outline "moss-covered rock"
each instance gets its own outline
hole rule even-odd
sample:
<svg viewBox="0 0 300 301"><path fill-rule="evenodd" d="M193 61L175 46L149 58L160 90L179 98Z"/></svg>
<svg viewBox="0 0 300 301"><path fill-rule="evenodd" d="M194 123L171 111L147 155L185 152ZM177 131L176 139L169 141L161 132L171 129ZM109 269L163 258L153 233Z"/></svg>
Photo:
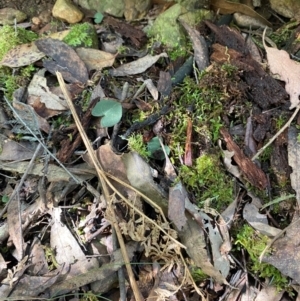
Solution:
<svg viewBox="0 0 300 301"><path fill-rule="evenodd" d="M64 42L73 47L82 47L93 48L98 49L98 38L97 33L94 26L92 24L88 23L84 23L80 24L77 24L71 27L71 29L67 36L63 39Z"/></svg>

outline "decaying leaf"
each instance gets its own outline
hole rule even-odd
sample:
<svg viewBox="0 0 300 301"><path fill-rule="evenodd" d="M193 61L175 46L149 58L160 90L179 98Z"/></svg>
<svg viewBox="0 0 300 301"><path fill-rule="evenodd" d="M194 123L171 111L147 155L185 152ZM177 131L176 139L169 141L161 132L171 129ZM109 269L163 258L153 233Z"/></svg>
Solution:
<svg viewBox="0 0 300 301"><path fill-rule="evenodd" d="M279 50L271 47L267 47L265 43L264 38L263 40L264 46L267 54L268 64L269 62L270 71L281 80L286 83L285 88L287 92L290 96L290 100L291 104L290 109L295 108L299 103L300 87L299 89L300 68L300 64L290 58L289 54L284 50Z"/></svg>
<svg viewBox="0 0 300 301"><path fill-rule="evenodd" d="M24 252L24 241L22 233L22 223L20 219L19 210L21 210L20 206L18 205L18 201L16 197L15 196L10 202L8 206L7 213L8 228L10 236L16 249L15 256L18 261L19 261L23 258Z"/></svg>
<svg viewBox="0 0 300 301"><path fill-rule="evenodd" d="M12 140L1 134L0 135L0 145L1 147L0 160L17 161L26 160L31 159L35 151L38 144L34 142L30 141L19 141L19 142ZM43 154L42 153L41 151L39 155Z"/></svg>
<svg viewBox="0 0 300 301"><path fill-rule="evenodd" d="M59 208L52 208L52 217L53 223L51 227L51 233L50 240L51 248L57 252L55 257L58 264L72 264L77 261L84 260L86 258L78 243L68 228L62 223L61 218L61 214L62 210L58 207Z"/></svg>
<svg viewBox="0 0 300 301"><path fill-rule="evenodd" d="M115 60L116 55L106 52L95 49L89 48L77 48L76 51L79 56L88 68L88 71L95 70L101 70L106 67L111 67L113 64Z"/></svg>
<svg viewBox="0 0 300 301"><path fill-rule="evenodd" d="M45 108L55 111L57 115L57 111L63 111L68 109L67 103L64 98L52 93L48 87L46 78L44 77L45 69L35 74L32 79L28 87L28 104L31 104L33 107L38 105L36 103L42 103L47 107Z"/></svg>
<svg viewBox="0 0 300 301"><path fill-rule="evenodd" d="M113 76L121 76L132 75L141 73L145 71L158 61L161 57L167 57L169 56L165 53L161 53L161 54L153 56L149 55L144 56L144 57L130 63L125 64L115 69L110 69L110 74Z"/></svg>
<svg viewBox="0 0 300 301"><path fill-rule="evenodd" d="M270 264L274 266L284 275L288 276L292 279L297 283L300 283L300 268L299 264L300 256L300 238L299 234L300 228L300 221L298 216L297 219L288 226L285 232L285 234L278 238L272 245L272 253L267 255L263 255L262 261Z"/></svg>
<svg viewBox="0 0 300 301"><path fill-rule="evenodd" d="M44 52L39 51L37 47L34 42L31 43L23 44L15 47L9 51L5 55L0 63L2 65L7 66L12 68L16 68L26 66L31 64L39 60L45 56Z"/></svg>
<svg viewBox="0 0 300 301"><path fill-rule="evenodd" d="M261 233L261 234L266 235L269 237L275 237L281 230L271 226L269 226L268 221L268 219L266 215L259 213L259 209L253 204L249 203L245 205L243 212L243 218L255 229Z"/></svg>
<svg viewBox="0 0 300 301"><path fill-rule="evenodd" d="M73 82L86 83L88 79L88 72L86 67L82 60L79 57L75 50L63 42L61 41L49 38L38 40L35 43L39 50L43 52L55 61L47 60L43 62L44 67L53 74L58 71L61 72L64 79L69 82Z"/></svg>
<svg viewBox="0 0 300 301"><path fill-rule="evenodd" d="M169 219L173 222L177 229L182 230L187 220L185 214L185 198L187 198L187 193L184 187L181 182L178 183L169 189L169 200L168 215Z"/></svg>
<svg viewBox="0 0 300 301"><path fill-rule="evenodd" d="M195 29L191 27L185 22L179 19L180 21L188 33L193 44L194 54L195 59L197 66L200 71L205 70L205 68L209 66L209 58L207 45L204 37Z"/></svg>
<svg viewBox="0 0 300 301"><path fill-rule="evenodd" d="M17 101L14 100L13 103L14 108L22 119L30 128L33 132L35 132L39 129L40 129L45 132L48 133L50 129L50 126L48 122L43 118L36 113L32 107L24 103Z"/></svg>
<svg viewBox="0 0 300 301"><path fill-rule="evenodd" d="M231 1L217 0L211 0L211 4L217 12L219 9L221 14L231 14L237 12L239 12L257 19L258 20L262 23L269 27L272 27L272 24L259 14L250 7L244 4Z"/></svg>

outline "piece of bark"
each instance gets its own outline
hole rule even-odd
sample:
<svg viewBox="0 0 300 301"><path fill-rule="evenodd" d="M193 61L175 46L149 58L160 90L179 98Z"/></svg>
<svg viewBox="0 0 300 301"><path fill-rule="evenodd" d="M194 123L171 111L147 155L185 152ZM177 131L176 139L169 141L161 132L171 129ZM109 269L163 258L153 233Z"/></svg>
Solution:
<svg viewBox="0 0 300 301"><path fill-rule="evenodd" d="M254 186L262 190L266 188L267 186L267 178L264 172L256 165L252 162L250 158L246 157L243 152L239 147L232 139L232 138L229 133L225 128L221 128L220 131L221 134L226 143L227 150L232 152L233 150L234 154L233 158L241 170L246 179Z"/></svg>

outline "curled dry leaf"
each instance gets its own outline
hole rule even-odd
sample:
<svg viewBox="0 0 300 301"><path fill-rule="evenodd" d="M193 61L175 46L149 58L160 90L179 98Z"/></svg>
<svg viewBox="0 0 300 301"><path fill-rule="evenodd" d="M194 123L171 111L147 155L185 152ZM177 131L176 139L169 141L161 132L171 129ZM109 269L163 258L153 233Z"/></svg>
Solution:
<svg viewBox="0 0 300 301"><path fill-rule="evenodd" d="M290 96L290 100L291 104L290 109L295 108L299 103L300 88L299 84L300 72L300 64L295 61L290 59L289 54L284 50L279 50L271 47L267 47L264 40L264 34L263 39L264 46L266 50L268 62L269 63L270 71L281 80L286 82L285 88L287 92Z"/></svg>
<svg viewBox="0 0 300 301"><path fill-rule="evenodd" d="M110 67L113 65L116 55L106 52L95 49L87 48L77 48L76 51L78 55L86 65L88 69L88 71L95 70L101 70L106 67Z"/></svg>
<svg viewBox="0 0 300 301"><path fill-rule="evenodd" d="M122 65L116 69L114 69L110 70L110 74L113 76L121 76L132 75L141 73L145 71L158 61L161 57L167 57L169 56L165 53L161 53L161 54L153 56L149 55L147 55L144 57L130 63Z"/></svg>
<svg viewBox="0 0 300 301"><path fill-rule="evenodd" d="M34 106L36 102L41 103L39 102L44 103L44 104L48 109L58 111L63 111L68 109L67 103L66 103L65 99L56 95L51 92L47 84L47 80L46 79L43 75L45 70L43 70L37 74L35 74L28 87L28 103Z"/></svg>

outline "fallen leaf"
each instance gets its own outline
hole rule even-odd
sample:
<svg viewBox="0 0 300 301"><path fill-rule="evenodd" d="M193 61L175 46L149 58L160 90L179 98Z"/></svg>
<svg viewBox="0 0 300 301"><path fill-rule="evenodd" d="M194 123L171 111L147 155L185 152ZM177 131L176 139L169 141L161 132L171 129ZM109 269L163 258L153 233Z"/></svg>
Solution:
<svg viewBox="0 0 300 301"><path fill-rule="evenodd" d="M38 103L43 103L49 110L54 110L57 115L57 111L64 111L68 109L68 106L64 98L52 93L48 87L46 78L44 77L45 69L35 74L32 79L28 87L28 103L34 107Z"/></svg>
<svg viewBox="0 0 300 301"><path fill-rule="evenodd" d="M76 51L78 55L82 60L84 62L88 69L88 71L95 70L101 70L106 67L111 67L113 64L115 60L116 55L106 52L95 49L89 48L77 48Z"/></svg>
<svg viewBox="0 0 300 301"><path fill-rule="evenodd" d="M24 254L23 253L24 251L23 246L24 248L24 243L22 229L22 223L20 217L20 206L18 205L18 201L17 197L14 197L10 202L7 209L7 217L8 229L10 237L16 249L15 256L18 261L19 261L23 258Z"/></svg>
<svg viewBox="0 0 300 301"><path fill-rule="evenodd" d="M263 256L262 261L270 264L276 267L282 274L287 276L297 283L300 283L300 267L299 263L300 257L300 238L299 234L300 230L300 221L298 216L296 220L290 224L285 232L285 234L278 238L272 245L272 253Z"/></svg>
<svg viewBox="0 0 300 301"><path fill-rule="evenodd" d="M49 133L50 129L50 126L48 122L43 118L37 114L31 106L21 102L13 100L13 106L20 117L21 115L23 122L24 122L29 126L32 131L36 133L38 129L40 129L46 133Z"/></svg>
<svg viewBox="0 0 300 301"><path fill-rule="evenodd" d="M45 39L34 41L39 50L43 52L48 56L52 58L54 61L50 60L46 60L42 63L46 69L53 74L58 71L61 72L64 79L69 82L79 82L83 84L87 82L88 78L88 73L87 69L85 65L73 48L61 41L49 38Z"/></svg>
<svg viewBox="0 0 300 301"><path fill-rule="evenodd" d="M193 44L194 54L195 59L197 66L200 71L205 70L209 65L209 58L207 44L204 37L195 29L191 27L185 22L179 18L179 20L184 27L188 33Z"/></svg>
<svg viewBox="0 0 300 301"><path fill-rule="evenodd" d="M262 23L271 28L272 28L272 24L259 14L250 7L244 4L231 1L217 0L211 0L211 4L217 12L218 9L221 14L231 14L237 12L239 12L257 19Z"/></svg>
<svg viewBox="0 0 300 301"><path fill-rule="evenodd" d="M23 44L15 47L6 53L1 62L0 63L2 65L7 66L12 68L16 68L26 66L31 64L39 60L45 56L44 52L39 51L36 45L32 41L32 43Z"/></svg>
<svg viewBox="0 0 300 301"><path fill-rule="evenodd" d="M31 159L35 151L38 144L38 143L31 141L23 141L17 142L8 138L0 133L0 143L1 147L0 160L15 161L19 161ZM41 151L40 154L41 155L43 151Z"/></svg>
<svg viewBox="0 0 300 301"><path fill-rule="evenodd" d="M173 222L177 229L182 230L182 229L186 223L187 220L185 214L185 200L188 196L186 191L184 187L180 181L179 183L178 183L174 186L169 188L169 198L168 215L169 219Z"/></svg>
<svg viewBox="0 0 300 301"><path fill-rule="evenodd" d="M266 46L265 42L263 37L263 41L266 52L270 70L273 74L286 83L285 88L287 92L290 96L290 100L291 104L290 109L294 108L299 104L300 86L299 88L300 67L299 63L291 59L288 53L284 50L280 50L270 47Z"/></svg>
<svg viewBox="0 0 300 301"><path fill-rule="evenodd" d="M161 54L153 56L149 55L144 56L144 57L130 63L125 64L115 69L111 69L109 73L113 76L120 76L133 75L141 73L145 71L158 61L161 57L167 57L169 56L165 53L161 53Z"/></svg>
<svg viewBox="0 0 300 301"><path fill-rule="evenodd" d="M266 235L269 237L275 237L281 230L271 226L269 226L268 221L268 219L266 215L259 213L259 209L253 204L251 203L247 203L244 208L243 211L243 218L255 229L261 233L261 234Z"/></svg>
<svg viewBox="0 0 300 301"><path fill-rule="evenodd" d="M41 59L45 56L45 53L40 51L37 47L34 41L30 43L23 44L15 47L6 53L6 54L2 59L0 63L1 64L12 68L16 68L26 66L31 64ZM53 33L49 36L54 39L62 40L69 32L69 30L65 30L65 31L54 33Z"/></svg>
<svg viewBox="0 0 300 301"><path fill-rule="evenodd" d="M59 265L66 264L66 265L75 263L76 261L85 260L85 254L81 249L77 241L72 234L68 228L62 223L61 218L62 209L60 207L52 208L52 222L50 238L50 243L51 247L56 253L55 257Z"/></svg>

